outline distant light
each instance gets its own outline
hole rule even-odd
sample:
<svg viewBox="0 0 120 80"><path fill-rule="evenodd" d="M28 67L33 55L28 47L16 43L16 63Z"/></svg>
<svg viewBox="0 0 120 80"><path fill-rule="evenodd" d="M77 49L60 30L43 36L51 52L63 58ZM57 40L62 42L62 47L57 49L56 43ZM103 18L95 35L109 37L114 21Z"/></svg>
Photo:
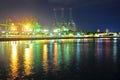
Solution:
<svg viewBox="0 0 120 80"><path fill-rule="evenodd" d="M52 32L51 34L50 32L50 36L53 36Z"/></svg>
<svg viewBox="0 0 120 80"><path fill-rule="evenodd" d="M77 39L77 42L80 42L80 39Z"/></svg>
<svg viewBox="0 0 120 80"><path fill-rule="evenodd" d="M60 36L61 34L62 33L57 34Z"/></svg>
<svg viewBox="0 0 120 80"><path fill-rule="evenodd" d="M3 33L5 33L5 31L0 31Z"/></svg>
<svg viewBox="0 0 120 80"><path fill-rule="evenodd" d="M24 26L25 30L28 30L30 28L28 27L30 26L26 25Z"/></svg>
<svg viewBox="0 0 120 80"><path fill-rule="evenodd" d="M118 38L113 38L115 40Z"/></svg>
<svg viewBox="0 0 120 80"><path fill-rule="evenodd" d="M14 26L14 23L10 24L13 26Z"/></svg>
<svg viewBox="0 0 120 80"><path fill-rule="evenodd" d="M80 33L77 33L77 36L80 36Z"/></svg>
<svg viewBox="0 0 120 80"><path fill-rule="evenodd" d="M65 28L64 31L69 31L69 29Z"/></svg>
<svg viewBox="0 0 120 80"><path fill-rule="evenodd" d="M117 42L117 38L114 38L113 42L116 43Z"/></svg>
<svg viewBox="0 0 120 80"><path fill-rule="evenodd" d="M43 32L49 32L49 30L45 29L44 28Z"/></svg>
<svg viewBox="0 0 120 80"><path fill-rule="evenodd" d="M16 28L14 27L12 27L12 31L16 31Z"/></svg>
<svg viewBox="0 0 120 80"><path fill-rule="evenodd" d="M24 27L24 31L32 31L32 27L31 29L29 25L25 25Z"/></svg>
<svg viewBox="0 0 120 80"><path fill-rule="evenodd" d="M59 31L56 29L52 31L55 33L57 33Z"/></svg>

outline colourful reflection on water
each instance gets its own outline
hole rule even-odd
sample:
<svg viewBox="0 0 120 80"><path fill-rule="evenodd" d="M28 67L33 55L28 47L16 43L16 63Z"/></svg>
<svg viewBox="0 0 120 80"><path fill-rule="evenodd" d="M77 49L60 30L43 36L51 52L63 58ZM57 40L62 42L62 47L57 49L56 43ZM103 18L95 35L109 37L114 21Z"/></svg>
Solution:
<svg viewBox="0 0 120 80"><path fill-rule="evenodd" d="M64 46L64 58L66 65L65 67L67 68L69 66L70 62L70 44L69 43L65 43ZM72 43L71 46L72 48Z"/></svg>
<svg viewBox="0 0 120 80"><path fill-rule="evenodd" d="M28 47L24 49L24 71L25 75L29 75L33 73L32 71L33 65L33 45L31 44L25 44L27 47L28 45Z"/></svg>
<svg viewBox="0 0 120 80"><path fill-rule="evenodd" d="M76 58L77 56L77 61L81 60L80 59L80 39L77 39L77 53Z"/></svg>
<svg viewBox="0 0 120 80"><path fill-rule="evenodd" d="M40 41L36 41L35 43L34 41L34 47L33 45L34 52L34 56L33 54L34 58L34 64L35 66L34 67L36 72L39 73L40 71L39 70L41 67L42 62L41 64L42 60L42 43Z"/></svg>
<svg viewBox="0 0 120 80"><path fill-rule="evenodd" d="M76 65L79 66L80 62L80 39L77 39L77 47L76 58L77 62L76 60ZM79 68L78 66L77 68Z"/></svg>
<svg viewBox="0 0 120 80"><path fill-rule="evenodd" d="M9 73L11 77L9 77L13 80L17 77L20 75L18 75L19 71L18 70L19 66L18 57L18 53L17 44L14 42L12 42L11 45L11 49L10 62L10 73Z"/></svg>
<svg viewBox="0 0 120 80"><path fill-rule="evenodd" d="M56 71L57 71L58 67L58 43L55 42L54 45L54 50L53 57L54 55L53 60L54 65L53 70Z"/></svg>
<svg viewBox="0 0 120 80"><path fill-rule="evenodd" d="M54 54L53 50L54 46L53 47L54 41L51 40L50 42L49 51L49 61L50 63L49 65L50 69L53 63L53 52Z"/></svg>
<svg viewBox="0 0 120 80"><path fill-rule="evenodd" d="M103 49L102 44L103 46L102 40L103 39L99 38L97 40L97 49L96 47L97 51L97 60L100 61L102 60L102 53Z"/></svg>
<svg viewBox="0 0 120 80"><path fill-rule="evenodd" d="M49 52L50 50L50 60L52 60L53 56L53 42L55 41L50 41L50 45L49 50L50 48Z"/></svg>
<svg viewBox="0 0 120 80"><path fill-rule="evenodd" d="M92 51L94 49L92 48L94 45L88 43L88 38L87 41L83 44L84 46L84 51L86 59L88 59L88 55L91 55L93 53L88 54L88 51ZM89 46L90 46L90 47L89 48Z"/></svg>
<svg viewBox="0 0 120 80"><path fill-rule="evenodd" d="M6 78L2 80L12 79L13 80L19 78L22 80L22 79L27 78L31 79L31 77L36 78L35 80L38 78L42 79L44 76L45 78L53 76L60 77L61 74L63 78L65 76L68 74L72 75L81 73L85 71L89 70L91 74L92 72L97 73L93 70L95 69L91 70L91 68L99 69L105 65L104 69L108 69L106 67L107 65L111 65L109 69L114 68L112 67L111 66L116 65L118 64L112 64L120 61L118 61L119 59L118 55L119 51L118 52L119 48L118 42L119 43L118 39L107 39L100 38L96 39L78 39L74 40L70 39L66 40L67 39L59 40L43 40L27 41L23 41L11 42L13 41L7 42L0 42L0 51L0 64L4 64L2 65L4 66L0 65L0 77L2 77ZM5 74L6 74L6 76L2 75ZM96 61L97 59L97 63L96 65ZM44 79L42 80L46 80L48 79ZM100 66L100 67L97 66L101 65ZM4 77L6 77L7 75L7 78ZM89 67L90 65L90 69Z"/></svg>
<svg viewBox="0 0 120 80"><path fill-rule="evenodd" d="M117 60L117 39L115 37L113 41L114 42L113 51L113 57L115 63Z"/></svg>
<svg viewBox="0 0 120 80"><path fill-rule="evenodd" d="M107 37L105 40L105 47L106 59L108 59L109 53L109 47L110 43L109 45L109 39Z"/></svg>
<svg viewBox="0 0 120 80"><path fill-rule="evenodd" d="M61 69L62 57L62 51L61 53L62 49L61 51L61 45L62 44L58 43L58 65L59 71Z"/></svg>
<svg viewBox="0 0 120 80"><path fill-rule="evenodd" d="M47 44L43 44L43 69L45 74L48 73L48 45Z"/></svg>

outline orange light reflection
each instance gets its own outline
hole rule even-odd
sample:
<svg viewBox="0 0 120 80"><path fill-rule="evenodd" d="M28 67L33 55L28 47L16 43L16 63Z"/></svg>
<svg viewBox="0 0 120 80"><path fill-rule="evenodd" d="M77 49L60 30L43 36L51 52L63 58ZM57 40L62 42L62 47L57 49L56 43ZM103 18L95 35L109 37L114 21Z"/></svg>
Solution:
<svg viewBox="0 0 120 80"><path fill-rule="evenodd" d="M32 49L33 49L32 45L28 45L31 47L29 48L25 48L24 57L24 71L25 75L29 75L32 74L32 68L33 61L33 57L32 53L33 55L32 51L33 53Z"/></svg>
<svg viewBox="0 0 120 80"><path fill-rule="evenodd" d="M43 68L45 72L45 75L48 71L48 48L47 44L44 44L43 47Z"/></svg>
<svg viewBox="0 0 120 80"><path fill-rule="evenodd" d="M12 50L10 60L10 67L11 73L10 71L11 79L14 80L17 76L18 78L18 65L19 67L18 59L18 55L17 44L13 43L12 46Z"/></svg>
<svg viewBox="0 0 120 80"><path fill-rule="evenodd" d="M58 43L54 43L54 60L53 58L54 66L54 70L57 70L58 66Z"/></svg>

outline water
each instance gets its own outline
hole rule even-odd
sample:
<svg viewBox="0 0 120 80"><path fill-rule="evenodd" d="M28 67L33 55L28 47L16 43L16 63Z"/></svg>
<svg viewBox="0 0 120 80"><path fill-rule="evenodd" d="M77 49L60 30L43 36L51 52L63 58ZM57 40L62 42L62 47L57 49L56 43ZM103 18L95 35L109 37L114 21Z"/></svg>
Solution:
<svg viewBox="0 0 120 80"><path fill-rule="evenodd" d="M87 38L89 39L70 39L64 40L66 39L54 40L43 40L23 41L6 41L0 42L0 80L109 80L115 80L119 79L120 74L120 39L116 38L108 38L102 39L103 38L94 39L90 38L92 39Z"/></svg>

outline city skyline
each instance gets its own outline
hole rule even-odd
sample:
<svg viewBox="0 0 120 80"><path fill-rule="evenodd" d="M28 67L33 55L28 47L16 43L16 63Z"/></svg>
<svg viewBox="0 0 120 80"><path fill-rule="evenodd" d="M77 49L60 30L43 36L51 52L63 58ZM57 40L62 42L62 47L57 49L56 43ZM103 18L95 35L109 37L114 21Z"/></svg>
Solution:
<svg viewBox="0 0 120 80"><path fill-rule="evenodd" d="M120 18L120 13L119 8L120 8L118 0L107 0L103 1L99 0L91 0L93 1L85 0L65 0L66 1L60 0L41 0L43 1L35 0L28 0L30 1L24 0L13 0L9 1L5 0L1 0L0 5L0 21L1 23L5 21L5 19L9 17L17 20L23 17L30 17L35 16L42 26L46 28L51 28L53 25L54 21L54 17L53 8L56 8L57 10L57 15L60 22L61 16L61 8L65 8L65 18L67 22L69 18L69 8L73 8L73 12L72 10L73 15L72 17L76 24L77 29L81 30L85 30L89 31L96 32L99 27L103 33L104 32L107 26L111 32L119 32Z"/></svg>

